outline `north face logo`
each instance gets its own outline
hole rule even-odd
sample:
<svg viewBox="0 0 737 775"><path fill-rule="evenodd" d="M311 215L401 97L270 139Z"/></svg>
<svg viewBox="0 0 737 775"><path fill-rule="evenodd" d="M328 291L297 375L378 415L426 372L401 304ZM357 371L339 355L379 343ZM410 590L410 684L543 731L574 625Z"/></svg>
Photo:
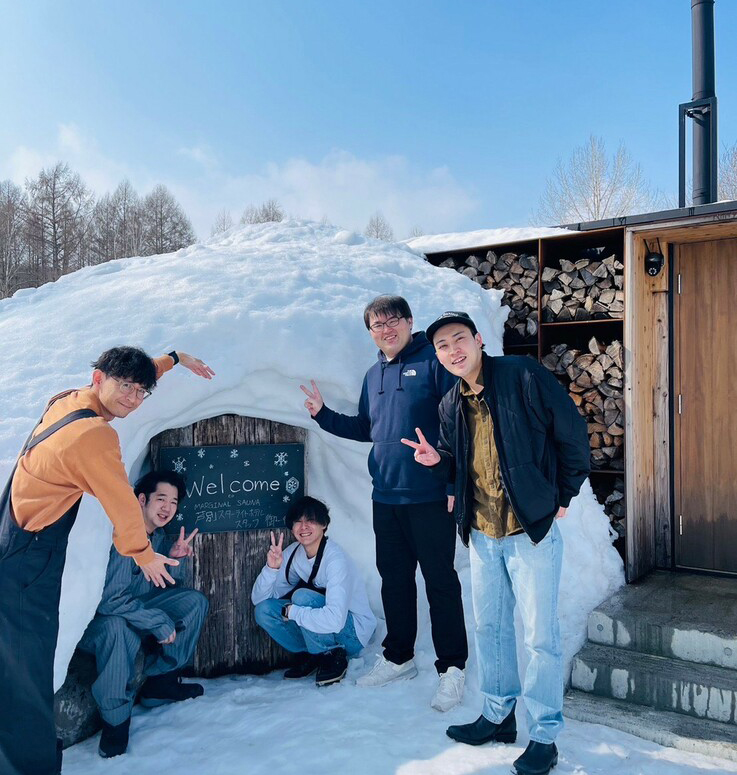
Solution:
<svg viewBox="0 0 737 775"><path fill-rule="evenodd" d="M408 377L418 376L416 370L412 369L409 369L404 372L403 371L403 376Z"/></svg>

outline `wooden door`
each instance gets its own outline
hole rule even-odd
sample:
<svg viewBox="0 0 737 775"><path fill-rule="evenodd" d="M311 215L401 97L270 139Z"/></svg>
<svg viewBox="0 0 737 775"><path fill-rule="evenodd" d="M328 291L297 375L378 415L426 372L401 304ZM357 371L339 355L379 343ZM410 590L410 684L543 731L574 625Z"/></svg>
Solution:
<svg viewBox="0 0 737 775"><path fill-rule="evenodd" d="M677 566L737 574L737 238L679 245L676 250L675 341L675 532L675 558Z"/></svg>

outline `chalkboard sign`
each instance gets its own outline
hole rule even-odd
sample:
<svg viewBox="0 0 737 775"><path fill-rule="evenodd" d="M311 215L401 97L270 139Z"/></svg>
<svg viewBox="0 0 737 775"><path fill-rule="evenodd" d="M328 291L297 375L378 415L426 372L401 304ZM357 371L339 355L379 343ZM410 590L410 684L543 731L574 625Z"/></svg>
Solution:
<svg viewBox="0 0 737 775"><path fill-rule="evenodd" d="M284 527L284 518L290 503L304 495L304 444L293 444L180 447L165 447L160 450L159 468L176 471L185 479L187 495L176 516L165 528L168 533L177 533L183 525L188 534L197 526L200 532L219 532L252 530Z"/></svg>

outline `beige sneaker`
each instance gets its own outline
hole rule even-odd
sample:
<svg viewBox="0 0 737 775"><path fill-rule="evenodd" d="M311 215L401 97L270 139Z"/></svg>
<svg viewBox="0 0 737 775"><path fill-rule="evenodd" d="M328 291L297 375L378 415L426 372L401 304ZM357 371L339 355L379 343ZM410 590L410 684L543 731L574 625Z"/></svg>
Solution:
<svg viewBox="0 0 737 775"><path fill-rule="evenodd" d="M463 695L465 680L465 672L454 666L450 666L448 670L439 676L439 684L436 692L431 702L431 706L438 711L445 712L456 706L461 702Z"/></svg>
<svg viewBox="0 0 737 775"><path fill-rule="evenodd" d="M414 678L418 672L414 662L412 659L400 665L387 661L382 654L368 673L357 679L356 685L362 687L377 687L384 686L398 680L404 680Z"/></svg>

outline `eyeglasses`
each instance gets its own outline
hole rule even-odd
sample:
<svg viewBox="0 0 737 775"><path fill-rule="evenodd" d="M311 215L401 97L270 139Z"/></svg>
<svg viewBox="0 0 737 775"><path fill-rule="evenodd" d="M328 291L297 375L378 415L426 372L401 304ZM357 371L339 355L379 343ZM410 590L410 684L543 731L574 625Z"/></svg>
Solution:
<svg viewBox="0 0 737 775"><path fill-rule="evenodd" d="M138 387L133 383L121 380L115 377L110 377L113 379L119 384L120 390L126 396L133 394L139 401L143 401L151 395L151 391L149 390Z"/></svg>
<svg viewBox="0 0 737 775"><path fill-rule="evenodd" d="M396 328L399 324L403 317L391 317L382 322L383 321L378 321L374 323L369 326L370 330L376 333L383 331L385 327L391 329Z"/></svg>

